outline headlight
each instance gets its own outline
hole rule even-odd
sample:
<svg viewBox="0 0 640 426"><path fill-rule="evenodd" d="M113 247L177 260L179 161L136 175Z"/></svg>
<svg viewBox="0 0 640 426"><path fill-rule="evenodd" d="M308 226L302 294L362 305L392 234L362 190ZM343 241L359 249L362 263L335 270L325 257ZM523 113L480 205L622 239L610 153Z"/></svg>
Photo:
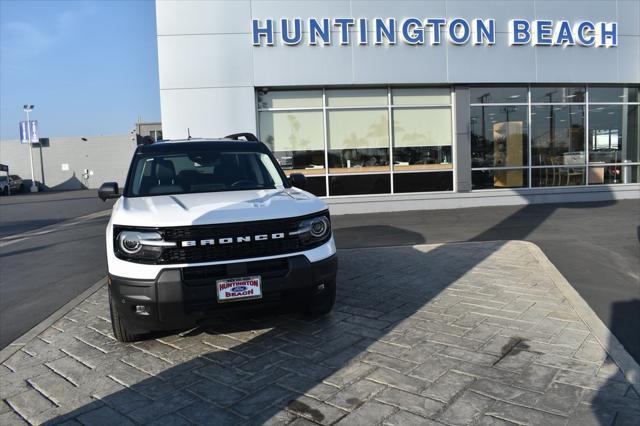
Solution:
<svg viewBox="0 0 640 426"><path fill-rule="evenodd" d="M330 224L329 219L325 216L320 216L322 217L315 218L311 220L310 228L310 232L313 237L317 238L321 238L327 234L330 230Z"/></svg>
<svg viewBox="0 0 640 426"><path fill-rule="evenodd" d="M163 241L163 237L160 233L155 231L131 230L116 230L115 237L115 252L116 256L124 260L140 262L144 263L149 262L153 262L160 258L164 247L175 247L177 243Z"/></svg>
<svg viewBox="0 0 640 426"><path fill-rule="evenodd" d="M290 235L297 235L300 239L303 245L304 246L317 245L329 239L331 235L331 226L329 216L323 215L301 221L298 226L297 230L290 232Z"/></svg>

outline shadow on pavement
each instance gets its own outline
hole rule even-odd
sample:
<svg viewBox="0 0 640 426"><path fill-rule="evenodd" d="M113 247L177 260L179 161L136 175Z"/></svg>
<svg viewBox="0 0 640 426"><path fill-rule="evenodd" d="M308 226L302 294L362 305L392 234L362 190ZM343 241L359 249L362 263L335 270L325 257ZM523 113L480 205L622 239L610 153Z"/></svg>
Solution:
<svg viewBox="0 0 640 426"><path fill-rule="evenodd" d="M440 293L504 246L506 241L490 242L490 251L456 248L465 251L465 258L456 264L449 262L452 245L442 245L420 254L420 262L407 264L406 259L416 254L416 247L396 248L383 264L359 265L365 268L351 268L361 260L348 257L348 252L341 252L337 301L334 311L326 317L311 319L295 315L239 316L211 323L184 337L170 336L160 339L170 347L183 349L184 361L169 368L146 367L153 377L127 383L126 375L114 370L111 375L129 387L54 419L52 424L96 410L108 410L103 404L115 408L139 423L146 423L178 410L191 421L200 424L262 424L268 421L285 423L293 419L287 412L296 413L319 423L330 424L345 416L347 412L304 395L324 396L376 369L375 365L386 366L380 370L386 381L402 380L394 368L402 370L401 363L393 353L411 336L412 323L403 323L436 299ZM471 240L501 237L501 232L532 206L526 206L494 227ZM546 220L556 209L548 208L536 215L525 232L509 232L506 238L520 240ZM394 235L419 244L425 240L421 235L389 226L379 226L381 236ZM417 350L415 357L425 363L438 347L418 344L412 350ZM341 401L338 405L353 411L370 395L364 394ZM432 400L433 407L423 408L425 417L435 418L448 406ZM606 394L596 393L593 397L593 411L599 411L599 405L609 407ZM115 361L136 352L128 345L117 345ZM505 356L526 348L525 339L520 339L506 350ZM360 357L369 356L372 346L380 353L379 359L368 360L372 364L359 362ZM139 349L151 351L158 342L152 340L134 344ZM422 277L418 282L403 282L404 272L416 273ZM437 302L423 313L437 323ZM108 411L112 423L126 422L126 418L117 419L115 411ZM356 279L367 282L367 287L353 288ZM366 275L353 276L351 270L366 270ZM426 375L431 367L428 362L424 366ZM638 309L636 304L623 309ZM354 291L362 296L354 299Z"/></svg>
<svg viewBox="0 0 640 426"><path fill-rule="evenodd" d="M605 372L606 382L603 378L599 391L586 392L585 401L590 404L590 415L597 419L601 425L640 425L640 404L636 403L634 408L630 406L629 401L640 401L640 390L628 385L624 377L619 373L609 373ZM610 331L617 337L621 333L629 333L628 321L632 321L640 326L640 299L636 299L628 301L615 303L612 310L612 326ZM640 347L640 336L639 327L634 327L633 336L625 336L627 342L632 342L635 348ZM617 370L615 363L608 356L602 369L613 371ZM640 377L640 371L635 371L636 377Z"/></svg>

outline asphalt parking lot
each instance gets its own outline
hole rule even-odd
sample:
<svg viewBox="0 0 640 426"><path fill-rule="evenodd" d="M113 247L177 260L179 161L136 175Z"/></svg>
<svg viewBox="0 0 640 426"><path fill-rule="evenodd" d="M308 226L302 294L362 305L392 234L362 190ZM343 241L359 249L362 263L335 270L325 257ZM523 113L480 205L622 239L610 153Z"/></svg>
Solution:
<svg viewBox="0 0 640 426"><path fill-rule="evenodd" d="M586 312L579 297L538 248L530 243L506 241L341 250L337 302L331 315L314 319L290 313L227 317L182 335L167 335L131 344L115 342L108 318L107 288L102 287L0 364L0 424L119 424L185 424L402 425L437 424L632 425L640 418L640 400L635 379L629 380L618 367L620 351L608 333L593 331L593 314Z"/></svg>

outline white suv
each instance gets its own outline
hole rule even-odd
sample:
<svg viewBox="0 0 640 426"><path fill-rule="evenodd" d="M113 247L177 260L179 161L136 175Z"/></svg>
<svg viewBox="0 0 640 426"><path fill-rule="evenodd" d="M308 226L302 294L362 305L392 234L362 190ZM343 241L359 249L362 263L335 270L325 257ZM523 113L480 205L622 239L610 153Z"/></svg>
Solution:
<svg viewBox="0 0 640 426"><path fill-rule="evenodd" d="M219 139L194 139L158 142L139 146L135 151L122 195L116 183L104 183L99 190L100 199L117 198L106 231L106 238L111 316L114 334L119 341L136 341L149 331L187 329L210 317L232 310L240 310L285 303L295 304L310 314L319 315L329 312L335 302L337 260L329 213L325 203L304 190L306 182L302 174L292 174L288 179L267 147L251 134L238 134Z"/></svg>

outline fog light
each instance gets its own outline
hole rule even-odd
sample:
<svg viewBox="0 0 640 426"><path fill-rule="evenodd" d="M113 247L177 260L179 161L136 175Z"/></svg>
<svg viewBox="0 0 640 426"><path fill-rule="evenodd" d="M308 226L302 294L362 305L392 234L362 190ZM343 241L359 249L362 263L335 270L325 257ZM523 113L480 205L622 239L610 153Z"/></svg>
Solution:
<svg viewBox="0 0 640 426"><path fill-rule="evenodd" d="M147 307L143 305L136 305L135 308L135 313L139 315L149 315L149 312L147 311Z"/></svg>

